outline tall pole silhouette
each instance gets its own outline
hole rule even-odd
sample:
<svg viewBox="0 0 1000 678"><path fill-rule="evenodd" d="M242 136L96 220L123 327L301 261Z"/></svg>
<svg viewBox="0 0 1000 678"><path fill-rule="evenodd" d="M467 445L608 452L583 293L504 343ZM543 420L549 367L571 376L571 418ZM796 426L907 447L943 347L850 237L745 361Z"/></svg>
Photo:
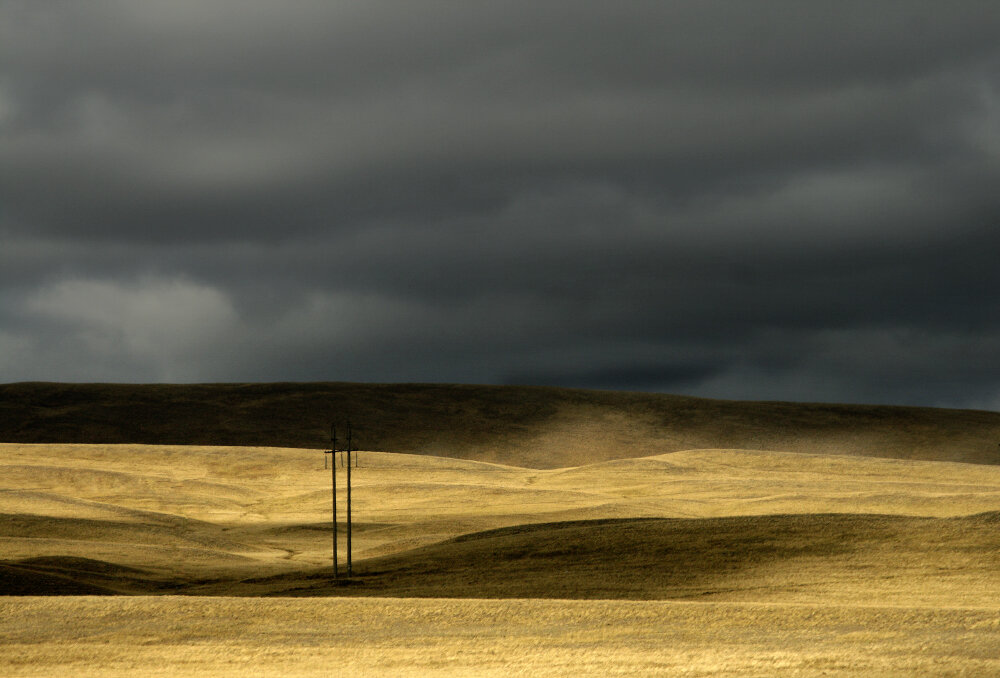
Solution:
<svg viewBox="0 0 1000 678"><path fill-rule="evenodd" d="M352 527L351 504L351 463L352 441L352 434L350 422L347 423L347 441L346 445L347 457L347 569L348 577L352 577Z"/></svg>
<svg viewBox="0 0 1000 678"><path fill-rule="evenodd" d="M330 466L331 470L332 522L332 555L334 579L339 578L337 533L337 511L336 488L336 460L337 442L335 425L331 425L331 449L324 454L331 454L331 461Z"/></svg>
<svg viewBox="0 0 1000 678"><path fill-rule="evenodd" d="M330 455L332 516L332 554L334 579L339 579L337 516L336 459L338 451L341 455L342 465L345 451L346 452L347 486L346 530L347 536L347 573L348 577L352 576L352 513L351 458L353 442L351 424L347 422L346 445L338 450L338 442L336 434L336 424L331 424L331 449L324 453Z"/></svg>

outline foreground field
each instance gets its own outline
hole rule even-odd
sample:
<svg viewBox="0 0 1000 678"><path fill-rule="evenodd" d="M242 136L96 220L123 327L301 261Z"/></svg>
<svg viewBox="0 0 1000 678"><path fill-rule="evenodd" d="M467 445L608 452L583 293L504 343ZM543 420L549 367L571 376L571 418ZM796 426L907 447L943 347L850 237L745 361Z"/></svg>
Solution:
<svg viewBox="0 0 1000 678"><path fill-rule="evenodd" d="M778 675L833 676L987 676L1000 674L997 644L1000 633L1000 609L984 609L602 601L334 599L134 598L82 598L0 598L0 671L7 677L78 676L357 676L770 676Z"/></svg>

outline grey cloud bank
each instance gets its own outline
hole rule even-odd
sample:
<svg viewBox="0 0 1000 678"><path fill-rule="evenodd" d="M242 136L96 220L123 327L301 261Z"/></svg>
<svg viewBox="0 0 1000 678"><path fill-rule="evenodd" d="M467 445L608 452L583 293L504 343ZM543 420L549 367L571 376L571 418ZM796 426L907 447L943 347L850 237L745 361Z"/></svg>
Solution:
<svg viewBox="0 0 1000 678"><path fill-rule="evenodd" d="M1000 408L1000 272L1000 9L992 2L763 3L581 2L39 2L0 1L0 381L210 381L325 380L532 383L651 390L730 398L818 400Z"/></svg>

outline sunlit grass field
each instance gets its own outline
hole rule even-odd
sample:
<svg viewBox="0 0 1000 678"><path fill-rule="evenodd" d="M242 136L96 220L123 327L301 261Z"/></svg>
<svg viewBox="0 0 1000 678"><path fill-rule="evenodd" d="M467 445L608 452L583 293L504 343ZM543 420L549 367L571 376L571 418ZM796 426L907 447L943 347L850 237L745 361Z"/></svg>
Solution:
<svg viewBox="0 0 1000 678"><path fill-rule="evenodd" d="M443 457L361 451L353 468L354 578L336 585L331 581L330 476L321 450L248 447L4 444L0 446L0 581L9 598L0 598L0 674L13 676L86 675L795 675L992 675L1000 669L1000 466L752 450L694 450L553 469L527 468ZM346 565L345 472L338 460L341 567Z"/></svg>
<svg viewBox="0 0 1000 678"><path fill-rule="evenodd" d="M730 676L994 676L1000 669L997 653L1000 613L996 608L964 608L633 601L607 601L351 598L195 598L175 597L0 598L0 668L5 676L407 676Z"/></svg>
<svg viewBox="0 0 1000 678"><path fill-rule="evenodd" d="M1000 510L1000 466L735 450L698 450L551 470L528 469L458 459L364 451L357 453L353 470L353 547L355 560L400 553L465 534L518 525L604 519L665 518L693 519L790 514L871 514L919 517L960 517ZM216 577L297 571L330 563L330 475L321 450L181 446L0 444L3 484L0 494L0 535L5 561L51 556L94 558L167 576ZM346 514L345 470L337 462L341 531ZM340 561L346 561L346 539L340 538Z"/></svg>

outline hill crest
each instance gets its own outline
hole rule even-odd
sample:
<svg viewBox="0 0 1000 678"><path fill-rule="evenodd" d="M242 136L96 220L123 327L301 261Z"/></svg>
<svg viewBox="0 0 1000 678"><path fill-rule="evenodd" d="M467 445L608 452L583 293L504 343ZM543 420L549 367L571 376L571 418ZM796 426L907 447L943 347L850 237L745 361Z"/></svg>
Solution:
<svg viewBox="0 0 1000 678"><path fill-rule="evenodd" d="M28 382L0 385L0 442L271 446L319 449L328 443L330 421L353 421L356 445L365 449L437 455L537 468L574 466L619 458L642 457L684 450L720 448L873 456L907 459L1000 464L1000 412L888 406L715 400L662 394L536 387L427 384L370 384L335 382L239 384L73 384Z"/></svg>

